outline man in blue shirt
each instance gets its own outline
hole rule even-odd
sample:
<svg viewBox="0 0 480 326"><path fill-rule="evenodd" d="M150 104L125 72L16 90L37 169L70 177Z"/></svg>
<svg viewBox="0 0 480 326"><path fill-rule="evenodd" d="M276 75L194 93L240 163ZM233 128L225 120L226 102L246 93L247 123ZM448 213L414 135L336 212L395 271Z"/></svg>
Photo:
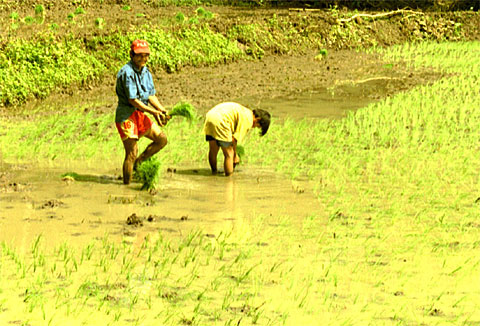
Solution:
<svg viewBox="0 0 480 326"><path fill-rule="evenodd" d="M167 115L166 111L157 98L152 76L146 65L150 54L150 50L147 42L143 40L134 40L131 45L130 56L131 60L121 68L117 75L116 86L116 92L118 99L118 105L116 111L115 120L116 126L122 140L125 151L125 157L123 165L123 183L128 185L131 181L133 171L139 164L158 152L167 145L167 139L164 133L159 129L167 122ZM143 153L138 156L138 139L144 136L152 140ZM151 114L155 119L157 123L156 125L144 112Z"/></svg>

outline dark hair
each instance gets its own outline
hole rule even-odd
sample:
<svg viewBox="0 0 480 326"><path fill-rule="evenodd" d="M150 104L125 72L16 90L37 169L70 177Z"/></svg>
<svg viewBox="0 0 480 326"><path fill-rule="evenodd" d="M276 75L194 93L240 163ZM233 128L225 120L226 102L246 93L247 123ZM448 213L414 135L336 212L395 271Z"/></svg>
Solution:
<svg viewBox="0 0 480 326"><path fill-rule="evenodd" d="M267 132L269 128L271 117L270 113L265 110L261 109L253 109L252 111L255 117L256 118L260 118L259 123L261 127L261 136L265 135Z"/></svg>

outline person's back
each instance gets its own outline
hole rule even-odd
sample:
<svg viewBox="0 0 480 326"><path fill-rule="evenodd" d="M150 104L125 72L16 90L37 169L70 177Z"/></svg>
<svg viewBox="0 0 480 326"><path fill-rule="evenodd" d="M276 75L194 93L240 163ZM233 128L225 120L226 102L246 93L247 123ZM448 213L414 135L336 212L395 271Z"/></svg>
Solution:
<svg viewBox="0 0 480 326"><path fill-rule="evenodd" d="M232 138L241 143L250 129L252 128L253 122L253 115L251 110L237 103L231 102L225 102L217 105L207 112L205 125L204 128L205 134L211 136L217 140L227 142L232 142Z"/></svg>
<svg viewBox="0 0 480 326"><path fill-rule="evenodd" d="M261 135L264 135L268 129L270 122L270 114L263 110L251 110L237 103L231 102L225 102L217 105L207 112L204 126L205 140L209 142L209 152L208 157L210 166L213 174L217 174L217 155L220 147L224 155L224 163L225 175L228 176L232 174L236 165L241 161L237 153L237 142L242 142L250 129L255 128L262 128Z"/></svg>

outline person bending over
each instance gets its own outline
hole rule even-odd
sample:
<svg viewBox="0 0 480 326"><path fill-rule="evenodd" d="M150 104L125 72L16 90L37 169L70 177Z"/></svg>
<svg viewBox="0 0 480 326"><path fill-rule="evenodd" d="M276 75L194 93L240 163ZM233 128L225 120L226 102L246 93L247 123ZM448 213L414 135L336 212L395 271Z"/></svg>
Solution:
<svg viewBox="0 0 480 326"><path fill-rule="evenodd" d="M217 105L207 112L204 127L204 132L209 145L209 149L208 158L212 173L217 174L217 155L221 147L224 157L224 171L226 176L232 175L234 171L234 167L239 163L240 159L237 153L237 142L241 143L250 129L255 128L260 128L262 136L266 134L269 128L271 116L267 111L260 109L251 110L237 103L231 102L225 102Z"/></svg>

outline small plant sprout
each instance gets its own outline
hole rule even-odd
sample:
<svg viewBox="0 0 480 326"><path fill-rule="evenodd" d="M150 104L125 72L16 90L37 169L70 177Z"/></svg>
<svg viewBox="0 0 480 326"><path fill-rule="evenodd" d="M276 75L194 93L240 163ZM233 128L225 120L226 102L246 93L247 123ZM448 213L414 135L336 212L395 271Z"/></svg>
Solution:
<svg viewBox="0 0 480 326"><path fill-rule="evenodd" d="M33 24L35 20L34 18L30 16L26 16L24 19L25 24L29 25Z"/></svg>
<svg viewBox="0 0 480 326"><path fill-rule="evenodd" d="M77 7L75 11L74 12L75 15L85 14L87 12L81 7Z"/></svg>
<svg viewBox="0 0 480 326"><path fill-rule="evenodd" d="M241 159L245 157L245 150L244 146L240 145L237 145L236 148L236 152L237 154Z"/></svg>
<svg viewBox="0 0 480 326"><path fill-rule="evenodd" d="M126 11L130 11L131 9L132 8L128 5L124 5L122 8L122 10Z"/></svg>
<svg viewBox="0 0 480 326"><path fill-rule="evenodd" d="M45 16L45 8L42 6L44 5L37 5L35 8L35 19L38 24L43 24Z"/></svg>
<svg viewBox="0 0 480 326"><path fill-rule="evenodd" d="M195 25L199 23L199 19L196 17L192 17L188 20L188 24L193 25Z"/></svg>
<svg viewBox="0 0 480 326"><path fill-rule="evenodd" d="M12 12L9 16L12 21L12 22L20 20L19 19L19 14L16 12Z"/></svg>
<svg viewBox="0 0 480 326"><path fill-rule="evenodd" d="M105 20L102 18L100 17L95 19L95 26L100 29L103 29L105 25Z"/></svg>
<svg viewBox="0 0 480 326"><path fill-rule="evenodd" d="M196 13L199 18L204 19L212 19L214 17L213 13L207 10L202 7L198 7L196 10Z"/></svg>
<svg viewBox="0 0 480 326"><path fill-rule="evenodd" d="M328 53L327 49L322 49L318 52L320 53L316 56L315 55L315 60L321 60L327 57Z"/></svg>
<svg viewBox="0 0 480 326"><path fill-rule="evenodd" d="M74 13L70 13L67 15L67 19L69 22L73 22L75 18L75 14Z"/></svg>
<svg viewBox="0 0 480 326"><path fill-rule="evenodd" d="M186 19L185 15L181 12L178 12L175 16L175 21L179 24L180 24L184 23Z"/></svg>

